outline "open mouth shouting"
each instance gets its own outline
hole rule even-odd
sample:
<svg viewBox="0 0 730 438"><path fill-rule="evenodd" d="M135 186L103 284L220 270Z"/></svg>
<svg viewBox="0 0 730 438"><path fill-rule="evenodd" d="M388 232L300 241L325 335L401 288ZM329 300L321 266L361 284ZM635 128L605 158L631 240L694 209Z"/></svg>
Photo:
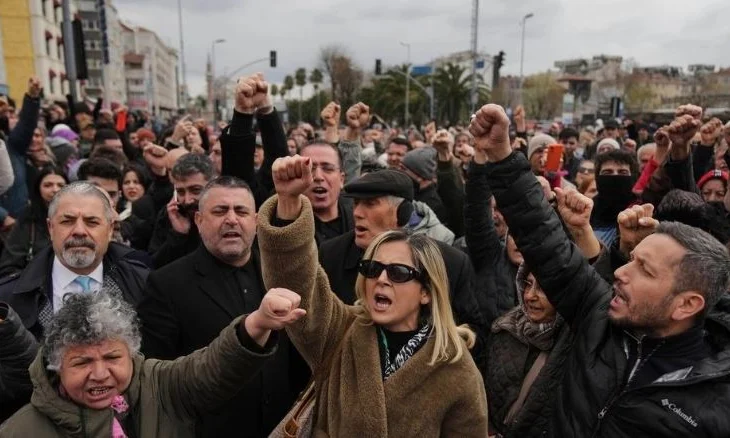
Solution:
<svg viewBox="0 0 730 438"><path fill-rule="evenodd" d="M392 304L392 300L384 294L376 292L374 296L374 311L382 312L386 311L390 308Z"/></svg>

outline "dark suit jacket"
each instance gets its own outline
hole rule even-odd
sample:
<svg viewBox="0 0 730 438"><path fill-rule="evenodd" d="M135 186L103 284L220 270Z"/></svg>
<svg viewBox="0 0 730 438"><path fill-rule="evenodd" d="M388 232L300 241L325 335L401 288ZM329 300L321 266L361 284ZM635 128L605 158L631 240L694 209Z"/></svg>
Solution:
<svg viewBox="0 0 730 438"><path fill-rule="evenodd" d="M440 249L443 257L449 282L451 304L457 324L469 324L477 334L477 342L471 354L476 357L483 351L488 327L479 307L474 288L475 277L472 265L466 254L444 243L434 240ZM325 242L321 244L319 252L320 263L328 276L332 290L345 304L352 305L356 299L355 290L355 285L358 273L357 267L359 262L365 251L356 246L354 230L343 235Z"/></svg>
<svg viewBox="0 0 730 438"><path fill-rule="evenodd" d="M144 297L139 307L143 338L142 351L148 358L173 359L190 353L198 349L208 346L232 320L242 314L250 313L258 308L260 299L254 302L235 299L235 294L243 293L235 286L234 269L215 259L202 244L196 251L150 274ZM197 436L216 437L220 436L265 437L290 409L302 384L294 384L298 376L291 376L292 368L290 359L293 350L282 332L278 350L273 360L244 386L236 397L221 410L202 416L198 421ZM254 245L253 260L256 270L260 275L260 261L257 249ZM265 290L259 274L257 280L263 294Z"/></svg>

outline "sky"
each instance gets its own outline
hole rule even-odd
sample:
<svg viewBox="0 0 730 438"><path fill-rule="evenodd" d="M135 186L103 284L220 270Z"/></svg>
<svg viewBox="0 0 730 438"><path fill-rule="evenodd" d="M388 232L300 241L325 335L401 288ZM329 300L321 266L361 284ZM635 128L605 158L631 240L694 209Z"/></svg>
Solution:
<svg viewBox="0 0 730 438"><path fill-rule="evenodd" d="M215 47L216 73L229 72L255 59L267 57L270 50L278 51L278 68L271 69L266 62L250 68L244 73L263 72L270 82L278 83L301 66L309 70L319 65L318 57L321 47L337 44L346 48L358 65L368 72L374 69L375 59L382 59L385 66L406 62L407 50L400 42L411 44L411 62L417 65L454 52L470 50L472 0L369 0L357 2L350 0L181 0L183 7L183 31L187 79L192 96L205 91L205 65L214 40L222 38L227 41ZM478 49L489 54L506 53L502 75L519 74L520 66L521 18L526 14L533 13L526 26L524 67L525 75L553 68L556 60L574 59L603 54L633 58L639 66L706 64L730 67L730 27L726 24L730 11L730 0L696 0L692 2L673 0L483 0L479 4ZM177 0L115 0L120 16L126 22L146 27L157 32L165 43L179 49Z"/></svg>

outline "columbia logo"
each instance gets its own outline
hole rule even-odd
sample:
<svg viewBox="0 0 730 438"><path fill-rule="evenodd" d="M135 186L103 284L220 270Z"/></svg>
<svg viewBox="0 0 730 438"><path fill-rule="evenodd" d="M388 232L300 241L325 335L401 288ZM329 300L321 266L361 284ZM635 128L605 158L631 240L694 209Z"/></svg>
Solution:
<svg viewBox="0 0 730 438"><path fill-rule="evenodd" d="M682 411L682 409L678 407L667 399L662 399L661 402L662 406L665 407L677 415L694 427L698 427L698 424L695 419L691 416Z"/></svg>

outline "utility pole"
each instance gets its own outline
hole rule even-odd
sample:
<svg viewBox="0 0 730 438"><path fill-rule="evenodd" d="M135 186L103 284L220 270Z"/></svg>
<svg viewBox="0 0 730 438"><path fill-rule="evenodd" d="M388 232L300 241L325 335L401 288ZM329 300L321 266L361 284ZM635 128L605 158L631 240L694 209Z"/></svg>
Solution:
<svg viewBox="0 0 730 438"><path fill-rule="evenodd" d="M473 0L472 11L471 36L472 71L471 72L472 76L471 93L471 103L470 112L474 114L478 101L476 72L477 68L478 20L479 0Z"/></svg>
<svg viewBox="0 0 730 438"><path fill-rule="evenodd" d="M407 47L407 56L406 79L405 106L405 113L404 126L407 130L409 123L409 112L410 78L410 73L411 51L411 47L410 43L399 42L401 45Z"/></svg>
<svg viewBox="0 0 730 438"><path fill-rule="evenodd" d="M74 100L78 99L77 86L77 76L74 39L73 24L71 20L71 15L70 6L71 0L63 0L62 7L63 22L64 50L66 72L66 76L69 83L69 93L73 96Z"/></svg>
<svg viewBox="0 0 730 438"><path fill-rule="evenodd" d="M182 0L178 0L178 7L179 29L180 52L180 56L182 77L182 87L183 107L187 110L188 96L188 92L186 78L186 68L185 57L183 31Z"/></svg>
<svg viewBox="0 0 730 438"><path fill-rule="evenodd" d="M532 13L528 13L523 17L522 22L522 36L521 40L520 61L520 88L519 86L520 94L520 103L522 103L523 85L524 78L523 73L524 58L525 44L525 33L526 23L527 19L531 18L535 15Z"/></svg>

